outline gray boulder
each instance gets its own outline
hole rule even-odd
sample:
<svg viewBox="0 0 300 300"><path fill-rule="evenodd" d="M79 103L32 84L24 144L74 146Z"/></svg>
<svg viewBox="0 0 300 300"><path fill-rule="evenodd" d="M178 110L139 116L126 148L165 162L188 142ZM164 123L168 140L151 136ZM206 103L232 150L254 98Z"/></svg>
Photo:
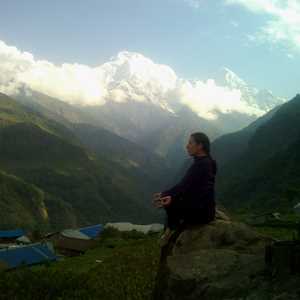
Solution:
<svg viewBox="0 0 300 300"><path fill-rule="evenodd" d="M157 278L154 299L175 300L188 300L249 299L272 299L270 295L271 291L275 292L271 282L266 281L265 253L265 247L272 239L264 236L254 231L251 227L239 222L232 222L223 212L218 212L216 220L207 225L198 225L185 227L184 230L180 231L172 237L168 245L162 249L161 253L160 266ZM279 290L277 296L281 295ZM293 296L290 292L289 297Z"/></svg>

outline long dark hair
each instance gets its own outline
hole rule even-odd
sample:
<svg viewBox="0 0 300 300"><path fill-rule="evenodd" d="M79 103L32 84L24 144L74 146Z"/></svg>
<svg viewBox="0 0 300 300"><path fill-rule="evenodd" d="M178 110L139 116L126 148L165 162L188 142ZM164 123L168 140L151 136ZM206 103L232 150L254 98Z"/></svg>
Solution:
<svg viewBox="0 0 300 300"><path fill-rule="evenodd" d="M217 164L215 160L215 159L212 158L210 152L210 141L208 137L205 133L201 132L195 132L191 134L196 144L201 144L203 148L203 149L208 156L213 162L214 170L215 175L217 171Z"/></svg>

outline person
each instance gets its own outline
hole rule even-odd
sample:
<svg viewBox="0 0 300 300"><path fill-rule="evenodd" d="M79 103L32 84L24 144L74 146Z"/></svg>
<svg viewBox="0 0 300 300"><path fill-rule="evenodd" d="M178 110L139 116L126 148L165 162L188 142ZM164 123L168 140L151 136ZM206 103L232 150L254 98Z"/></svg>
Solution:
<svg viewBox="0 0 300 300"><path fill-rule="evenodd" d="M216 211L215 206L215 178L217 171L217 164L210 154L210 141L207 135L202 132L195 132L190 135L186 148L189 155L193 157L193 163L189 168L181 181L171 188L165 191L153 194L153 203L156 208L164 208L167 216L164 233L161 238L161 245L165 245L174 231L182 224L205 224L214 220Z"/></svg>

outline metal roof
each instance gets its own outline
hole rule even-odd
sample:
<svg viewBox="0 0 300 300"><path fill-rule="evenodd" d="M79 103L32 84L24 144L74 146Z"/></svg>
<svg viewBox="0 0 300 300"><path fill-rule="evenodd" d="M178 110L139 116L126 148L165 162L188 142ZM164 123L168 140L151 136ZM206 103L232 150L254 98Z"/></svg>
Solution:
<svg viewBox="0 0 300 300"><path fill-rule="evenodd" d="M91 238L95 238L99 236L99 235L103 230L103 226L102 224L98 224L96 225L90 226L82 228L79 228L79 231L84 234Z"/></svg>
<svg viewBox="0 0 300 300"><path fill-rule="evenodd" d="M68 229L66 229L62 231L61 234L62 235L66 237L79 239L88 240L90 239L90 237L83 233L78 230Z"/></svg>
<svg viewBox="0 0 300 300"><path fill-rule="evenodd" d="M36 243L31 245L11 247L6 249L0 249L0 264L5 265L9 269L15 268L22 265L30 265L37 264L48 261L55 261L57 258L55 254L52 249L51 245L48 243Z"/></svg>
<svg viewBox="0 0 300 300"><path fill-rule="evenodd" d="M17 238L22 236L25 235L25 231L21 229L18 229L14 230L0 230L0 238Z"/></svg>

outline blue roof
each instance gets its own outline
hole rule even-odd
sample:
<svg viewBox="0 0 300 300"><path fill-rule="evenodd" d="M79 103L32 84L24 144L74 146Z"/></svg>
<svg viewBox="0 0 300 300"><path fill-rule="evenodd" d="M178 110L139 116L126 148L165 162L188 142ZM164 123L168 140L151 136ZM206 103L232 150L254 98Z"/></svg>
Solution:
<svg viewBox="0 0 300 300"><path fill-rule="evenodd" d="M18 229L14 230L0 230L0 238L17 238L22 236L25 235L25 231L21 229Z"/></svg>
<svg viewBox="0 0 300 300"><path fill-rule="evenodd" d="M53 261L57 259L55 253L51 250L49 245L45 243L30 244L32 245L4 249L0 250L0 262L7 266L9 268L15 268L22 265L31 265L40 263L48 261Z"/></svg>
<svg viewBox="0 0 300 300"><path fill-rule="evenodd" d="M103 226L102 224L98 224L96 225L90 226L82 228L79 229L80 232L90 237L91 238L95 238L99 236L99 235L103 230Z"/></svg>

